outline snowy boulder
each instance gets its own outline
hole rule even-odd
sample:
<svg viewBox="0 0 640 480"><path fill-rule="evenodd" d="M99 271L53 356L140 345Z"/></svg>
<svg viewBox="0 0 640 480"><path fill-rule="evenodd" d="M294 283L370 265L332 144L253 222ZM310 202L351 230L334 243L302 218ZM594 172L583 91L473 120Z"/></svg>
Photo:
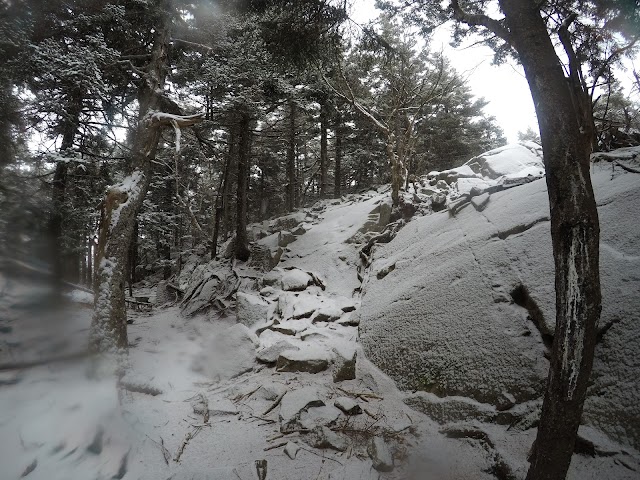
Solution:
<svg viewBox="0 0 640 480"><path fill-rule="evenodd" d="M276 364L276 371L283 372L299 372L318 373L327 369L331 359L329 353L319 346L310 346L302 350L289 350L281 353Z"/></svg>
<svg viewBox="0 0 640 480"><path fill-rule="evenodd" d="M281 278L281 285L283 290L288 291L301 291L305 290L308 286L313 284L313 278L308 273L298 269L292 269L284 272Z"/></svg>
<svg viewBox="0 0 640 480"><path fill-rule="evenodd" d="M344 413L347 415L356 415L361 413L362 409L356 401L349 397L339 397L334 400L334 405Z"/></svg>
<svg viewBox="0 0 640 480"><path fill-rule="evenodd" d="M270 364L274 364L278 359L281 353L285 351L291 350L295 350L300 349L292 343L286 340L280 340L273 344L262 347L261 349L257 351L256 356L257 360L262 363Z"/></svg>
<svg viewBox="0 0 640 480"><path fill-rule="evenodd" d="M256 349L259 344L258 337L244 325L237 324L223 330L215 336L205 350L198 355L194 361L193 369L215 379L222 380L236 377L253 369L256 357Z"/></svg>
<svg viewBox="0 0 640 480"><path fill-rule="evenodd" d="M307 430L311 430L319 426L333 426L341 416L341 411L334 406L330 405L323 406L310 408L305 412L301 413L299 423L302 429Z"/></svg>
<svg viewBox="0 0 640 480"><path fill-rule="evenodd" d="M540 177L544 175L544 167L542 157L542 150L540 146L532 142L522 142L524 143L511 144L489 151L471 159L464 165L474 172L491 179L496 179L502 176L509 178L520 178L530 176Z"/></svg>
<svg viewBox="0 0 640 480"><path fill-rule="evenodd" d="M283 248L294 242L296 240L296 236L291 232L286 230L279 232L278 242L278 246Z"/></svg>
<svg viewBox="0 0 640 480"><path fill-rule="evenodd" d="M431 204L433 211L437 212L445 209L446 205L447 196L443 193L436 193L431 196Z"/></svg>
<svg viewBox="0 0 640 480"><path fill-rule="evenodd" d="M378 246L372 271L391 262L405 261L401 275L394 274L368 282L358 314L360 319L359 334L367 358L396 381L401 389L431 392L440 398L465 397L472 401L502 409L506 407L504 393L510 394L509 402L518 404L542 398L548 368L547 356L555 319L554 265L549 229L549 209L546 182L542 179L515 188L495 192L481 214L473 208L463 208L454 219L444 215L430 215L414 220L409 228L402 229L391 243ZM637 252L640 236L637 219L628 212L640 211L640 176L596 165L592 174L601 223L601 275L603 307L599 328L602 338L596 349L590 393L585 403L583 421L617 440L638 448L640 443L640 378L637 374L640 369L640 294L640 257ZM488 163L496 174L503 174L510 168L493 161ZM531 163L535 165L537 156L531 152Z"/></svg>
<svg viewBox="0 0 640 480"><path fill-rule="evenodd" d="M241 292L237 292L237 298L236 311L238 321L247 327L251 327L268 319L271 304L259 296Z"/></svg>
<svg viewBox="0 0 640 480"><path fill-rule="evenodd" d="M306 217L305 213L301 211L297 211L288 215L278 218L273 221L270 226L270 230L274 232L279 231L286 230L290 230L294 228L301 223L305 221Z"/></svg>
<svg viewBox="0 0 640 480"><path fill-rule="evenodd" d="M296 390L288 391L283 397L280 404L279 419L281 432L286 433L296 430L300 415L308 409L314 407L324 406L325 404L321 397L316 387L304 387Z"/></svg>

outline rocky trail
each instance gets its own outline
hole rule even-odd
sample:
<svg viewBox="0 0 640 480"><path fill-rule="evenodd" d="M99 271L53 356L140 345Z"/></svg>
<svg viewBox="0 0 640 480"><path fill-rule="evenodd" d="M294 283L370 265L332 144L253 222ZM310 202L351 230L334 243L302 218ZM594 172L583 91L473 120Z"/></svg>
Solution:
<svg viewBox="0 0 640 480"><path fill-rule="evenodd" d="M535 225L519 228L542 218L538 213L518 215L517 190L499 193L518 184L531 203L542 203L545 192L531 182L540 176L540 159L530 147L520 147L520 166L506 161L502 152L447 172L437 172L405 192L405 206L392 213L387 186L319 203L286 216L252 225L252 259L246 264L224 260L208 261L195 254L186 259L180 273L169 282L139 284L134 296L150 299L152 311L129 310L129 370L117 383L112 379L89 379L86 358L0 372L1 478L55 479L290 480L324 479L345 480L517 479L526 477L527 455L533 440L541 401L520 372L530 363L542 377L546 369L542 343L506 281L539 261L535 258L519 260L504 239L542 231ZM16 361L44 355L73 353L86 344L91 311L76 304L18 320L34 291L33 281L0 277L0 286L16 308L4 311L2 352ZM583 425L568 478L638 478L640 457L633 448L615 442L591 425ZM437 369L445 389L412 387L413 372L427 367ZM479 283L475 296L451 295L471 280ZM477 307L470 322L468 301L488 302L487 312ZM514 369L502 360L509 347L518 363ZM415 340L427 332L430 348L416 347ZM621 177L619 190L625 193L633 181ZM511 388L520 382L527 397ZM481 258L488 250L496 266ZM394 245L382 246L399 233ZM492 356L493 341L501 353ZM429 328L414 329L424 320ZM514 337L513 346L501 339Z"/></svg>

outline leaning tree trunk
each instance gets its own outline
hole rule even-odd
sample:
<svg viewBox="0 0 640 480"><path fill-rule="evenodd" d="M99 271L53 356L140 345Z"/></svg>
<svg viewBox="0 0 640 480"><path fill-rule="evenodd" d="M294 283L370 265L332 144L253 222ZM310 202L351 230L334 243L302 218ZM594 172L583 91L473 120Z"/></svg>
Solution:
<svg viewBox="0 0 640 480"><path fill-rule="evenodd" d="M591 142L588 121L571 100L571 92L543 20L534 2L527 0L499 0L513 43L524 68L536 109L541 135L550 205L552 245L555 264L556 326L542 415L527 479L564 479L569 467L581 416L593 360L596 336L596 326L601 312L601 296L599 270L599 220L590 175L590 160Z"/></svg>
<svg viewBox="0 0 640 480"><path fill-rule="evenodd" d="M137 215L141 207L150 183L152 163L160 136L162 125L152 114L159 104L160 94L164 87L167 70L171 23L171 0L157 0L159 10L165 12L157 29L147 75L141 84L139 99L139 119L132 151L135 171L120 183L109 188L103 203L103 210L96 256L95 295L95 307L91 330L90 347L96 352L118 353L126 350L128 346L125 301L125 286L129 247L131 240Z"/></svg>

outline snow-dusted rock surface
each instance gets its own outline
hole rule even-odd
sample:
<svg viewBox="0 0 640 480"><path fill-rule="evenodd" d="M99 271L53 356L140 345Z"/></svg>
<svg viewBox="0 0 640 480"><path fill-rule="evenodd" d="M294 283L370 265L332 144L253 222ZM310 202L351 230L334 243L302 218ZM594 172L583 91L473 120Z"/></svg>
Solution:
<svg viewBox="0 0 640 480"><path fill-rule="evenodd" d="M380 279L370 275L359 313L361 341L366 355L403 388L424 390L440 397L468 397L471 418L481 418L485 408L501 408L504 398L513 398L517 404L537 399L542 395L548 364L545 354L554 327L555 309L553 262L549 228L549 211L545 180L541 179L516 188L493 193L481 202L484 210L464 206L453 216L444 212L417 219L405 227L391 243L378 246L371 269L392 264L396 267ZM585 408L585 420L614 438L636 447L640 446L640 344L640 232L636 212L640 211L640 175L595 164L592 174L601 220L601 262L603 309L600 327L604 337L597 347L592 386ZM512 171L505 149L495 154L488 154L466 163L473 169L493 178L518 178L523 168L533 171L538 165L534 159Z"/></svg>

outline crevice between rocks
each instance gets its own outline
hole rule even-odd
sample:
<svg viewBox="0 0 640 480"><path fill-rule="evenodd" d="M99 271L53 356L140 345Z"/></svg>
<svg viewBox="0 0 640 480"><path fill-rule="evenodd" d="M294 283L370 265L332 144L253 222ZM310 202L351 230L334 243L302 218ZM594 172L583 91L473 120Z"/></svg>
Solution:
<svg viewBox="0 0 640 480"><path fill-rule="evenodd" d="M511 236L519 234L524 232L532 228L536 225L545 222L549 221L549 217L542 217L532 222L525 224L520 224L513 227L504 231L500 231L492 235L491 238L498 238L504 240Z"/></svg>
<svg viewBox="0 0 640 480"><path fill-rule="evenodd" d="M545 331L544 325L545 325L543 313L537 304L532 298L526 286L518 284L511 290L510 295L515 304L526 309L529 315L529 318L533 323L538 331L546 348L550 350L553 342L553 336Z"/></svg>

